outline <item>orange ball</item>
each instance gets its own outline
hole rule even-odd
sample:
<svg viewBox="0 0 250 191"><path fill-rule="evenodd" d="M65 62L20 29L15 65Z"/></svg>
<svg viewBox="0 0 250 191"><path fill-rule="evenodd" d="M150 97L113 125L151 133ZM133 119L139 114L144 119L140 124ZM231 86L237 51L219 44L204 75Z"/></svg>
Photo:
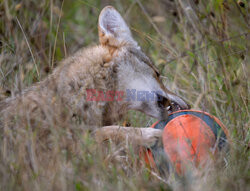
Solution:
<svg viewBox="0 0 250 191"><path fill-rule="evenodd" d="M200 165L205 165L208 160L219 150L223 149L227 143L228 132L224 125L215 117L207 113L202 111L186 110L182 110L170 114L168 120L164 121L159 121L153 124L152 127L158 129L163 129L162 141L163 143L163 149L156 146L147 149L146 153L144 153L144 157L147 163L152 167L157 167L161 173L166 166L169 170L170 166L174 168L176 172L180 175L184 173L186 168L191 165L196 167Z"/></svg>

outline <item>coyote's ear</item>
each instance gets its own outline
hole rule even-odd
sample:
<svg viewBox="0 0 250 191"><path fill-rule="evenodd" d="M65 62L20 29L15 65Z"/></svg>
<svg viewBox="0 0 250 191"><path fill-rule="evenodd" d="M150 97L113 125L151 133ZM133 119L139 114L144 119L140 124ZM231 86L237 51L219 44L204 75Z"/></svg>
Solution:
<svg viewBox="0 0 250 191"><path fill-rule="evenodd" d="M110 46L115 47L120 47L126 45L137 45L137 44L133 39L129 28L122 17L116 9L111 6L106 6L101 12L99 18L98 26L99 34L99 40L101 44Z"/></svg>

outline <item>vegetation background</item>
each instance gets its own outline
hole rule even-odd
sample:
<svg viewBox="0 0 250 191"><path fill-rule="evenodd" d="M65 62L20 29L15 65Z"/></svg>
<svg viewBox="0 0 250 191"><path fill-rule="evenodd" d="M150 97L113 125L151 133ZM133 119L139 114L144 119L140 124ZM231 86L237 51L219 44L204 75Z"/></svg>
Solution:
<svg viewBox="0 0 250 191"><path fill-rule="evenodd" d="M97 22L100 11L105 5L113 5L124 17L126 21L130 26L134 37L139 43L144 51L150 56L161 72L163 80L168 88L185 98L191 104L193 108L206 111L218 117L229 129L232 139L231 151L225 160L226 162L212 170L204 168L203 179L198 180L195 190L250 190L250 172L249 89L249 78L250 14L250 2L246 0L210 0L206 1L198 0L115 0L73 0L0 0L0 100L15 94L15 93L47 76L60 61L80 48L98 43ZM39 179L39 172L33 172L26 177L24 166L13 158L13 161L5 161L0 157L0 190L51 190L55 189L66 190L177 190L185 187L186 189L196 181L188 177L178 180L172 176L167 180L152 174L145 168L136 169L136 164L129 162L125 170L118 165L107 163L115 151L111 149L109 156L104 159L97 152L97 147L92 138L87 133L79 136L79 141L82 146L82 152L70 157L63 150L58 153L61 169L48 181ZM138 112L130 112L126 118L132 126L149 126L155 121ZM71 172L66 172L64 166L72 166ZM130 159L138 157L131 153Z"/></svg>

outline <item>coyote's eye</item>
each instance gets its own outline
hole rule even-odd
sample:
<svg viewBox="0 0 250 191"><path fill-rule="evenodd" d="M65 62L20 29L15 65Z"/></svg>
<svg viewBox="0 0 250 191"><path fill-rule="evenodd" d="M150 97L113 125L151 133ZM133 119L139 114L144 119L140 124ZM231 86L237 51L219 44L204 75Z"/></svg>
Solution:
<svg viewBox="0 0 250 191"><path fill-rule="evenodd" d="M146 56L143 52L136 48L131 48L130 47L129 52L134 55L140 60L146 64L153 69L156 74L157 78L158 77L160 76L160 74L158 70L151 60Z"/></svg>

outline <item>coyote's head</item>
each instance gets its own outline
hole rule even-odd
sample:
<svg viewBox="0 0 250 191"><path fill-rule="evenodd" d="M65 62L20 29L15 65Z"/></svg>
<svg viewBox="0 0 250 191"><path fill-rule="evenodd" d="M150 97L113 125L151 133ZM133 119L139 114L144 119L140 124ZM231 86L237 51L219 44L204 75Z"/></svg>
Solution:
<svg viewBox="0 0 250 191"><path fill-rule="evenodd" d="M124 100L121 104L128 109L138 110L158 119L165 119L168 117L168 113L180 109L186 109L190 107L179 97L166 88L161 81L159 72L150 60L142 51L132 36L129 28L119 13L111 6L106 6L100 14L98 27L99 31L99 40L102 46L107 46L112 56L111 63L115 68L117 75L117 90L121 90L124 91L126 96Z"/></svg>

